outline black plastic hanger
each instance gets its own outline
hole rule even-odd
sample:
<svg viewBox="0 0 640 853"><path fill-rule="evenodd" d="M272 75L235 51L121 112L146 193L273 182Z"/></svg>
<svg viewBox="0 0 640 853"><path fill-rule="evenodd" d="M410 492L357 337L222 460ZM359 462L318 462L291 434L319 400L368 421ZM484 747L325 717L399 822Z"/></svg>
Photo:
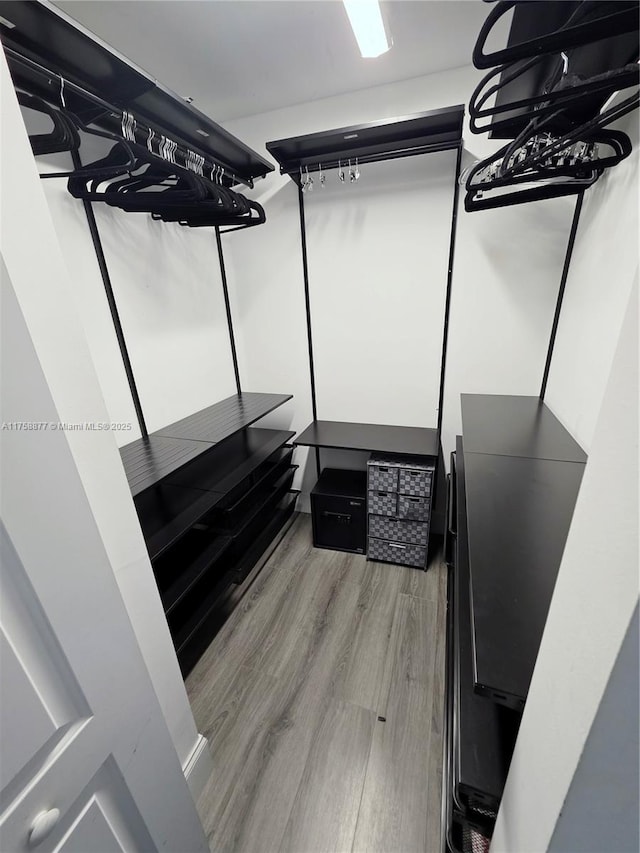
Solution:
<svg viewBox="0 0 640 853"><path fill-rule="evenodd" d="M491 95L496 95L507 85L543 61L544 57L537 57L515 67L502 66L490 72L475 89L469 102L470 128L475 134L490 131L498 133L514 122L512 117L482 125L478 124L478 119L487 119L497 115L530 108L528 115L518 116L520 120L526 121L563 109L564 113L558 113L557 128L566 127L572 119L582 120L586 114L596 114L609 95L616 91L636 85L640 82L640 67L634 63L584 79L576 75L562 74L555 84L550 84L539 94L510 103L484 107ZM496 75L502 75L499 82L484 90L486 86Z"/></svg>
<svg viewBox="0 0 640 853"><path fill-rule="evenodd" d="M593 0L584 0L573 13L567 22L555 31L528 41L487 54L483 52L488 37L494 25L505 13L524 0L502 0L493 7L481 29L473 51L473 65L480 70L535 56L557 52L622 34L637 32L640 22L638 2L593 2Z"/></svg>
<svg viewBox="0 0 640 853"><path fill-rule="evenodd" d="M61 112L40 98L18 90L16 93L19 103L26 108L47 115L53 123L53 130L45 134L34 134L28 136L34 155L39 155L66 152L79 149L80 139L76 129L65 117Z"/></svg>

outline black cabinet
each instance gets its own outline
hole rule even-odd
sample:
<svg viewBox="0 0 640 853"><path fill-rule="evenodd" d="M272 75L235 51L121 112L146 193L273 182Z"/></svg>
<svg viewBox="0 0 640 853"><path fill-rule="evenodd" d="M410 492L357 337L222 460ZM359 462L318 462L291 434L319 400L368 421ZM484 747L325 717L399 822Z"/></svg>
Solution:
<svg viewBox="0 0 640 853"><path fill-rule="evenodd" d="M327 468L323 470L319 479L311 493L311 500L313 535L313 543L315 547L365 554L366 545L366 472Z"/></svg>
<svg viewBox="0 0 640 853"><path fill-rule="evenodd" d="M584 467L585 455L548 409L537 398L478 395L463 395L463 437L457 437L449 484L446 688L443 770L443 851L465 853L488 846L496 819L545 622Z"/></svg>

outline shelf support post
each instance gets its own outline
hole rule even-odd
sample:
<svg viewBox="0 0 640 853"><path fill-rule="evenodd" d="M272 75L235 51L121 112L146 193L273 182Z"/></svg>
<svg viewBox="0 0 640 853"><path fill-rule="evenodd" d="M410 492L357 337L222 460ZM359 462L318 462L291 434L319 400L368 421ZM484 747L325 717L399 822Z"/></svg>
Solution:
<svg viewBox="0 0 640 853"><path fill-rule="evenodd" d="M313 420L317 422L317 411L312 332L309 287L308 264L304 204L304 198L301 185L297 183L300 220L302 259L304 283L308 347L310 376L311 397ZM316 446L315 450L317 478L321 470L320 459L320 450Z"/></svg>
<svg viewBox="0 0 640 853"><path fill-rule="evenodd" d="M106 261L91 202L83 198L83 205L106 295L116 335L138 422L142 437L148 439L148 433L128 351ZM78 151L71 149L71 154L74 170L83 167Z"/></svg>
<svg viewBox="0 0 640 853"><path fill-rule="evenodd" d="M459 181L463 144L462 139L458 145L457 150L454 183L454 191L450 237L444 319L441 359L437 425L439 444L442 425L447 352L450 308L455 251L458 203L459 199Z"/></svg>
<svg viewBox="0 0 640 853"><path fill-rule="evenodd" d="M220 230L219 226L215 226L216 241L221 274L223 291L226 311L231 351L234 369L235 379L238 394L241 394L241 387L236 347L232 319L227 280Z"/></svg>
<svg viewBox="0 0 640 853"><path fill-rule="evenodd" d="M571 259L581 211L585 190L583 189L577 196L571 228L564 262L551 332L539 398L544 401L553 353L556 336Z"/></svg>

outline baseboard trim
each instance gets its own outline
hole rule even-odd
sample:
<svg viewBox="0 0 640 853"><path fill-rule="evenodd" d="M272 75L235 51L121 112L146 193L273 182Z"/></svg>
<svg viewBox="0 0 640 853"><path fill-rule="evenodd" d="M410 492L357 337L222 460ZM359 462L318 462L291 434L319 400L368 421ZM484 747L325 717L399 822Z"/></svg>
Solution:
<svg viewBox="0 0 640 853"><path fill-rule="evenodd" d="M208 741L203 735L199 734L196 744L185 764L183 768L184 775L195 802L198 800L213 771L213 763L209 748Z"/></svg>

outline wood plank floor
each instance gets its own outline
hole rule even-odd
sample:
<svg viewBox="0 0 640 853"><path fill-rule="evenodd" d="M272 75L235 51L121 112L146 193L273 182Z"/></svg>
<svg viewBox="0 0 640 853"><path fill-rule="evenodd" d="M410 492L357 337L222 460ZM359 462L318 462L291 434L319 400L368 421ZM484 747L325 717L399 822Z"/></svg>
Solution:
<svg viewBox="0 0 640 853"><path fill-rule="evenodd" d="M235 853L347 853L438 853L440 844L446 569L438 556L426 572L368 561L362 556L312 548L310 516L299 515L189 677L187 688L199 731L209 739L215 771L197 804L213 851Z"/></svg>

